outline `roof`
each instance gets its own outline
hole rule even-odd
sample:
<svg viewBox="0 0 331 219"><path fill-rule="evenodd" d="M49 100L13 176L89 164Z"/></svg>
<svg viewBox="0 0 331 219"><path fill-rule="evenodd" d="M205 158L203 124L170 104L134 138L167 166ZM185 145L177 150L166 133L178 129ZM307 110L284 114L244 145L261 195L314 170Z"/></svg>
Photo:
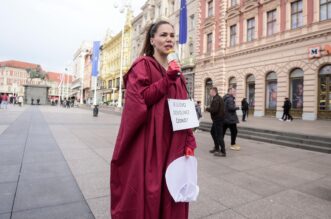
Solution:
<svg viewBox="0 0 331 219"><path fill-rule="evenodd" d="M60 82L61 80L61 75L64 73L52 72L47 72L47 77L49 81L53 81ZM71 75L69 75L69 83L71 83L73 79ZM67 80L67 75L65 75L65 82L67 82L68 78Z"/></svg>
<svg viewBox="0 0 331 219"><path fill-rule="evenodd" d="M10 60L6 61L1 61L0 63L0 67L9 67L25 69L30 69L28 68L32 69L37 68L38 64L31 63L25 62L14 60Z"/></svg>

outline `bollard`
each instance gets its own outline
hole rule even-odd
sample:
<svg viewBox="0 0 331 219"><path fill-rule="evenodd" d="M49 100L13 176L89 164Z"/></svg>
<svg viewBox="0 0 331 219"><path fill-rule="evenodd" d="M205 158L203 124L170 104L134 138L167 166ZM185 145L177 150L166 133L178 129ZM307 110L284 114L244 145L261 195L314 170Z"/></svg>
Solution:
<svg viewBox="0 0 331 219"><path fill-rule="evenodd" d="M98 105L95 105L93 111L93 116L96 117L98 116L98 110L99 112Z"/></svg>

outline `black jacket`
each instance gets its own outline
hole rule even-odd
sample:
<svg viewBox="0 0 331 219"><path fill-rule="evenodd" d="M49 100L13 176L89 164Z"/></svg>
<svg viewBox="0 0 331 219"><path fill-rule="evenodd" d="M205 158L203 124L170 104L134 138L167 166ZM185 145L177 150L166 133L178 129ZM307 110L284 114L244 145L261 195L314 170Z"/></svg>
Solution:
<svg viewBox="0 0 331 219"><path fill-rule="evenodd" d="M283 107L285 111L289 111L291 108L291 104L290 100L286 100L284 103Z"/></svg>
<svg viewBox="0 0 331 219"><path fill-rule="evenodd" d="M249 109L249 105L247 101L246 100L242 100L241 105L241 109L244 110L248 110Z"/></svg>
<svg viewBox="0 0 331 219"><path fill-rule="evenodd" d="M234 99L235 99L232 95L226 94L223 99L224 99L224 107L225 117L224 122L227 124L234 124L239 123L239 121L236 112L236 111L240 108L236 107L235 101Z"/></svg>
<svg viewBox="0 0 331 219"><path fill-rule="evenodd" d="M210 107L205 110L208 112L210 112L212 120L214 121L218 119L224 120L224 102L222 98L222 97L217 94L217 95L213 97Z"/></svg>

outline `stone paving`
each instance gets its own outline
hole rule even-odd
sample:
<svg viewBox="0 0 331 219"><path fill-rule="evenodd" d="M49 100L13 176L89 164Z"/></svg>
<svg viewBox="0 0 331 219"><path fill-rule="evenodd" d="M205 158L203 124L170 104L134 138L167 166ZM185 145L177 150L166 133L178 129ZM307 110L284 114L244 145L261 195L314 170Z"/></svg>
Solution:
<svg viewBox="0 0 331 219"><path fill-rule="evenodd" d="M76 108L68 109L46 106L27 106L22 108L12 107L8 110L0 110L0 219L19 218L109 218L109 165L120 120L120 115L99 113L99 117L92 117L92 112ZM190 205L190 218L223 218L227 219L256 218L331 218L331 155L242 139L237 139L242 148L242 151L228 151L228 156L224 158L214 157L207 151L211 148L212 142L209 132L197 132L196 136L199 147L196 152L199 163L199 184L201 192L198 201ZM225 145L229 145L229 137L227 136Z"/></svg>

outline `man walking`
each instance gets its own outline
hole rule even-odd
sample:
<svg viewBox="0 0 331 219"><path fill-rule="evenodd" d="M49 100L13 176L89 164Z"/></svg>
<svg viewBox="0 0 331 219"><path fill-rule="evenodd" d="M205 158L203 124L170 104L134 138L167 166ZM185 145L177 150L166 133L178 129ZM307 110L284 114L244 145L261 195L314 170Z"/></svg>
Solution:
<svg viewBox="0 0 331 219"><path fill-rule="evenodd" d="M293 118L290 114L290 110L292 105L289 99L290 98L285 98L284 105L282 106L283 108L283 115L281 119L279 120L287 121L291 122L293 119Z"/></svg>
<svg viewBox="0 0 331 219"><path fill-rule="evenodd" d="M238 117L235 111L239 109L239 107L236 107L235 100L235 96L236 92L235 88L229 88L227 93L224 97L224 102L225 108L224 106L225 116L224 120L223 137L225 134L227 129L229 128L231 133L231 144L230 149L235 150L240 150L240 146L236 144L237 130L237 123L239 123Z"/></svg>
<svg viewBox="0 0 331 219"><path fill-rule="evenodd" d="M247 98L243 98L242 102L241 103L242 117L242 121L245 122L246 120L247 117L248 119L248 115L249 105L246 99Z"/></svg>
<svg viewBox="0 0 331 219"><path fill-rule="evenodd" d="M2 100L1 105L2 107L0 108L7 109L8 101L8 97L6 93L2 95Z"/></svg>
<svg viewBox="0 0 331 219"><path fill-rule="evenodd" d="M213 123L212 124L211 133L214 143L214 149L210 150L210 153L214 153L215 156L220 156L225 157L226 155L223 132L224 111L224 102L221 96L218 95L218 91L216 87L214 87L210 90L210 94L212 97L212 99L210 107L205 110L208 112L210 112Z"/></svg>

